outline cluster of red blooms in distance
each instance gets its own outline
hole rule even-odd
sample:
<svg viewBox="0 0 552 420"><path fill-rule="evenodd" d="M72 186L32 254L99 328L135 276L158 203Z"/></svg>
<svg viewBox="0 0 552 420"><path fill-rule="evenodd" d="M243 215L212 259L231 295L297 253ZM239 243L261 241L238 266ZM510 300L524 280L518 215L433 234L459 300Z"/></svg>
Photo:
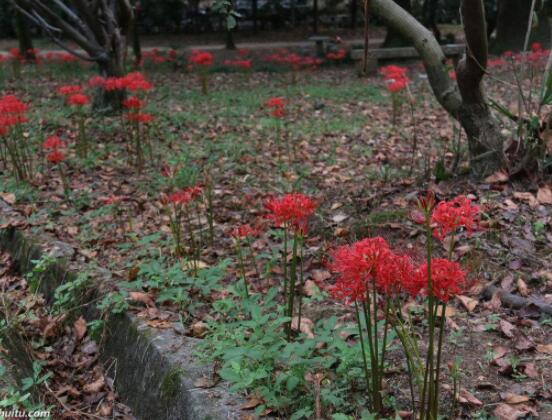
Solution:
<svg viewBox="0 0 552 420"><path fill-rule="evenodd" d="M266 101L265 106L267 108L271 110L271 115L276 118L282 118L285 114L285 107L286 103L284 99L280 97L273 97Z"/></svg>
<svg viewBox="0 0 552 420"><path fill-rule="evenodd" d="M237 59L235 60L226 60L224 61L224 65L244 70L250 70L252 67L252 60L248 59Z"/></svg>
<svg viewBox="0 0 552 420"><path fill-rule="evenodd" d="M94 76L88 81L89 86L102 88L108 91L124 90L126 89L132 92L141 91L149 91L154 87L145 77L141 72L132 72L122 77L112 77L104 78L100 76Z"/></svg>
<svg viewBox="0 0 552 420"><path fill-rule="evenodd" d="M14 95L5 95L0 98L0 136L7 134L7 133L11 127L18 125L27 121L27 118L25 114L28 109L28 106L22 102Z"/></svg>
<svg viewBox="0 0 552 420"><path fill-rule="evenodd" d="M201 186L197 185L196 186L185 188L180 190L173 193L168 196L168 201L175 205L185 205L197 197L201 194L203 190Z"/></svg>
<svg viewBox="0 0 552 420"><path fill-rule="evenodd" d="M83 92L82 91L82 87L78 85L63 85L65 86L61 86L57 89L57 93L63 96L67 96L79 93Z"/></svg>
<svg viewBox="0 0 552 420"><path fill-rule="evenodd" d="M59 164L61 161L65 160L65 155L60 149L65 147L65 143L57 136L54 135L49 137L44 141L42 145L43 149L48 152L46 159L51 163L55 165Z"/></svg>
<svg viewBox="0 0 552 420"><path fill-rule="evenodd" d="M340 61L346 58L348 52L344 49L340 49L336 51L331 51L326 54L326 58L329 60L334 61Z"/></svg>
<svg viewBox="0 0 552 420"><path fill-rule="evenodd" d="M70 105L79 107L87 104L90 102L88 96L84 94L80 93L76 93L71 95L67 98L67 103Z"/></svg>
<svg viewBox="0 0 552 420"><path fill-rule="evenodd" d="M466 229L468 235L480 229L480 210L478 206L472 204L472 200L464 196L458 196L452 200L439 202L432 212L431 219L431 224L433 228L433 236L442 241L448 234L452 233L461 227Z"/></svg>
<svg viewBox="0 0 552 420"><path fill-rule="evenodd" d="M144 107L145 102L134 96L129 97L123 101L123 107L127 109L140 109Z"/></svg>
<svg viewBox="0 0 552 420"><path fill-rule="evenodd" d="M269 62L273 62L279 64L290 65L294 70L298 70L301 68L311 68L313 69L322 64L322 60L318 58L309 56L301 56L295 53L290 52L286 50L282 50L266 57L265 56L265 61Z"/></svg>
<svg viewBox="0 0 552 420"><path fill-rule="evenodd" d="M257 229L248 224L244 224L234 228L231 233L231 236L236 239L244 239L250 237L255 237L259 235L260 231Z"/></svg>
<svg viewBox="0 0 552 420"><path fill-rule="evenodd" d="M406 88L410 81L407 75L407 70L406 68L394 65L390 65L381 68L380 71L384 79L387 88L390 92L395 93L400 91Z"/></svg>
<svg viewBox="0 0 552 420"><path fill-rule="evenodd" d="M188 60L191 65L197 65L207 67L212 65L214 61L213 55L209 52L203 51L194 50Z"/></svg>
<svg viewBox="0 0 552 420"><path fill-rule="evenodd" d="M150 61L155 64L160 64L170 62L175 62L177 57L177 50L171 49L165 52L161 52L159 49L155 48L148 51L144 51L142 54L142 61L138 64L142 64L147 61Z"/></svg>
<svg viewBox="0 0 552 420"><path fill-rule="evenodd" d="M135 112L137 113L128 113L127 116L128 120L134 122L140 123L147 124L153 121L154 117L151 114L139 112Z"/></svg>
<svg viewBox="0 0 552 420"><path fill-rule="evenodd" d="M309 197L300 193L290 193L278 198L271 198L266 201L265 206L269 213L266 217L273 222L278 227L290 228L299 233L306 233L307 231L309 217L313 215L316 208L315 202Z"/></svg>

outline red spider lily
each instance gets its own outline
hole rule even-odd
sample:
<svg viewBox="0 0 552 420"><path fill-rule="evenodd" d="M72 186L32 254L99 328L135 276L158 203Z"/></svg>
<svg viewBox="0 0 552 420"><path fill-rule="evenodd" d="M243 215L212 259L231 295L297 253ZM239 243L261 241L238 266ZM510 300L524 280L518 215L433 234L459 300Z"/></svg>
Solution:
<svg viewBox="0 0 552 420"><path fill-rule="evenodd" d="M127 199L128 197L123 195L119 195L111 194L111 195L103 197L98 198L98 199L102 204L107 205L111 205L119 203Z"/></svg>
<svg viewBox="0 0 552 420"><path fill-rule="evenodd" d="M66 86L62 86L57 89L57 93L64 96L67 96L75 94L82 92L82 90L81 86L75 85L64 85Z"/></svg>
<svg viewBox="0 0 552 420"><path fill-rule="evenodd" d="M245 239L245 238L258 236L260 232L259 230L253 227L248 224L244 224L234 228L231 233L231 236L236 239Z"/></svg>
<svg viewBox="0 0 552 420"><path fill-rule="evenodd" d="M22 102L14 95L5 95L0 98L0 127L5 134L11 126L12 127L27 121L27 118L24 113L28 110L28 106Z"/></svg>
<svg viewBox="0 0 552 420"><path fill-rule="evenodd" d="M400 91L406 88L410 81L406 74L408 69L394 65L390 65L381 68L380 72L383 76L388 90L393 93Z"/></svg>
<svg viewBox="0 0 552 420"><path fill-rule="evenodd" d="M457 78L456 71L454 70L450 70L448 73L450 79L453 80L457 80Z"/></svg>
<svg viewBox="0 0 552 420"><path fill-rule="evenodd" d="M207 67L212 65L214 61L213 55L212 54L208 52L200 51L194 50L196 51L192 51L192 53L188 60L190 64L195 65L197 65Z"/></svg>
<svg viewBox="0 0 552 420"><path fill-rule="evenodd" d="M77 94L73 94L68 97L67 102L70 105L80 107L85 105L89 103L90 102L89 97L85 95L80 93L75 93Z"/></svg>
<svg viewBox="0 0 552 420"><path fill-rule="evenodd" d="M242 60L226 60L224 61L224 65L225 65L238 68L244 70L250 70L252 67L252 60L246 59Z"/></svg>
<svg viewBox="0 0 552 420"><path fill-rule="evenodd" d="M168 196L168 200L175 205L185 205L197 197L202 193L203 189L201 186L197 185L192 187L186 188L173 193Z"/></svg>
<svg viewBox="0 0 552 420"><path fill-rule="evenodd" d="M434 228L433 232L433 236L442 241L449 234L461 227L465 228L469 235L480 228L480 210L478 206L472 204L472 200L464 196L459 196L450 201L443 201L437 204L431 216L431 223Z"/></svg>
<svg viewBox="0 0 552 420"><path fill-rule="evenodd" d="M411 258L405 255L399 255L392 252L382 254L376 269L376 274L375 278L376 286L380 292L386 295L396 294L404 291L414 296L417 294L414 279L414 266Z"/></svg>
<svg viewBox="0 0 552 420"><path fill-rule="evenodd" d="M273 97L266 101L265 103L265 107L270 109L271 111L271 115L277 118L282 118L285 114L285 105L286 103L284 99L279 97Z"/></svg>
<svg viewBox="0 0 552 420"><path fill-rule="evenodd" d="M271 198L265 203L265 207L270 213L266 217L274 222L277 227L292 228L298 233L307 233L308 218L315 212L316 205L312 199L300 193L289 193L280 198Z"/></svg>
<svg viewBox="0 0 552 420"><path fill-rule="evenodd" d="M134 96L132 96L123 101L123 107L127 108L128 109L142 109L145 103L144 102L138 98Z"/></svg>
<svg viewBox="0 0 552 420"><path fill-rule="evenodd" d="M128 113L127 116L128 120L134 122L146 124L151 123L154 119L154 117L150 114L139 112L135 113Z"/></svg>
<svg viewBox="0 0 552 420"><path fill-rule="evenodd" d="M103 86L106 91L110 91L121 90L125 89L126 85L125 79L120 77L108 77L104 82Z"/></svg>
<svg viewBox="0 0 552 420"><path fill-rule="evenodd" d="M239 49L238 51L238 55L241 57L246 57L249 53L249 51L245 49Z"/></svg>
<svg viewBox="0 0 552 420"><path fill-rule="evenodd" d="M432 296L443 302L448 302L450 298L462 292L466 285L466 273L461 268L460 264L446 259L438 258L431 259L431 270ZM428 265L424 263L419 268L416 273L415 280L413 284L422 294L429 295Z"/></svg>
<svg viewBox="0 0 552 420"><path fill-rule="evenodd" d="M334 61L339 61L345 59L345 58L347 55L347 51L344 49L340 49L337 51L333 52L329 52L326 54L326 58L329 60Z"/></svg>
<svg viewBox="0 0 552 420"><path fill-rule="evenodd" d="M541 52L543 49L541 43L537 42L533 42L531 46L531 50L534 52Z"/></svg>
<svg viewBox="0 0 552 420"><path fill-rule="evenodd" d="M65 160L65 156L64 153L57 149L55 149L47 155L46 159L51 163L56 165Z"/></svg>
<svg viewBox="0 0 552 420"><path fill-rule="evenodd" d="M88 85L91 87L95 88L104 87L106 80L104 77L98 76L92 76L88 81Z"/></svg>
<svg viewBox="0 0 552 420"><path fill-rule="evenodd" d="M42 145L43 149L48 150L52 149L54 150L65 147L65 142L62 141L58 136L54 135L49 137L44 141Z"/></svg>
<svg viewBox="0 0 552 420"><path fill-rule="evenodd" d="M333 261L328 267L333 271L340 274L335 284L330 290L334 298L345 301L347 303L366 299L370 287L375 283L379 268L381 263L386 260L390 251L387 243L382 237L376 237L372 238L367 238L349 245L342 246L336 249L331 257ZM388 277L384 277L381 284L383 286Z"/></svg>
<svg viewBox="0 0 552 420"><path fill-rule="evenodd" d="M145 79L145 77L142 73L138 72L133 72L126 75L123 79L123 84L125 88L133 92L138 91L147 91L152 89L153 85Z"/></svg>

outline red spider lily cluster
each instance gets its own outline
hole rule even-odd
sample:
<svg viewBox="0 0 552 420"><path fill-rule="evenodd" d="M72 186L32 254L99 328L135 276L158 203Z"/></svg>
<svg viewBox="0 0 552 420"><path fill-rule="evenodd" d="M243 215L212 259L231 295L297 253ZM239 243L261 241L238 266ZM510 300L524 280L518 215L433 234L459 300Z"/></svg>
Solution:
<svg viewBox="0 0 552 420"><path fill-rule="evenodd" d="M234 228L231 232L231 236L236 239L244 239L258 236L260 232L260 230L251 226L251 225L247 224L243 224Z"/></svg>
<svg viewBox="0 0 552 420"><path fill-rule="evenodd" d="M309 197L300 193L290 193L278 198L272 197L265 202L265 207L270 212L266 217L273 222L278 227L283 227L287 229L291 229L297 233L306 233L308 229L308 218L313 215L316 208L315 202Z"/></svg>
<svg viewBox="0 0 552 420"><path fill-rule="evenodd" d="M252 60L248 59L237 59L233 60L225 60L223 63L224 65L247 71L252 69Z"/></svg>
<svg viewBox="0 0 552 420"><path fill-rule="evenodd" d="M390 65L381 68L380 71L384 79L386 87L391 93L395 93L405 89L410 82L410 81L407 75L407 70L406 68L394 65Z"/></svg>
<svg viewBox="0 0 552 420"><path fill-rule="evenodd" d="M287 50L282 50L270 55L265 57L265 61L278 64L290 66L293 70L308 69L315 69L324 62L320 59L315 57L307 56L302 56L298 54L291 52Z"/></svg>
<svg viewBox="0 0 552 420"><path fill-rule="evenodd" d="M466 229L468 235L480 229L480 210L478 206L472 204L472 200L464 196L459 196L449 201L443 201L437 204L431 216L431 224L433 228L433 236L442 241L451 233L462 227Z"/></svg>
<svg viewBox="0 0 552 420"><path fill-rule="evenodd" d="M168 201L173 204L179 206L184 206L186 205L196 198L202 193L203 189L201 186L197 185L192 187L186 188L173 193L168 196Z"/></svg>
<svg viewBox="0 0 552 420"><path fill-rule="evenodd" d="M347 50L345 49L340 49L336 51L331 51L326 54L326 59L330 60L331 61L339 61L344 60L347 56Z"/></svg>
<svg viewBox="0 0 552 420"><path fill-rule="evenodd" d="M155 47L154 49L142 52L142 61L138 64L142 65L150 62L154 64L172 63L176 62L177 58L177 50L172 49L165 51L161 51Z"/></svg>
<svg viewBox="0 0 552 420"><path fill-rule="evenodd" d="M11 128L27 121L26 113L28 109L28 106L22 102L14 95L5 95L0 98L0 136L6 135Z"/></svg>
<svg viewBox="0 0 552 420"><path fill-rule="evenodd" d="M214 58L212 54L205 51L193 50L188 60L190 65L195 66L207 67L211 66L214 62Z"/></svg>
<svg viewBox="0 0 552 420"><path fill-rule="evenodd" d="M47 153L46 158L52 164L56 165L65 160L65 155L60 149L65 148L66 144L58 136L54 135L49 137L43 142L42 147Z"/></svg>
<svg viewBox="0 0 552 420"><path fill-rule="evenodd" d="M285 114L285 107L286 103L284 99L280 97L272 97L265 102L265 107L269 109L271 113L272 116L276 118L282 118Z"/></svg>
<svg viewBox="0 0 552 420"><path fill-rule="evenodd" d="M90 103L90 99L87 95L83 93L83 88L78 85L65 85L57 88L57 93L65 97L65 102L69 105L77 107L81 107Z"/></svg>

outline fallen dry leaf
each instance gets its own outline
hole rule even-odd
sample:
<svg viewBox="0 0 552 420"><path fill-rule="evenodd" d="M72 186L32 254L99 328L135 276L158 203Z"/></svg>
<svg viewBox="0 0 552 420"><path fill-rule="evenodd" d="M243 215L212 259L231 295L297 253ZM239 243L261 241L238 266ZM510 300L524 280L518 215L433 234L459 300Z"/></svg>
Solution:
<svg viewBox="0 0 552 420"><path fill-rule="evenodd" d="M479 302L478 300L462 295L456 295L457 299L461 302L468 312L472 312L478 304Z"/></svg>
<svg viewBox="0 0 552 420"><path fill-rule="evenodd" d="M552 205L552 191L551 186L547 185L538 189L537 196L537 201L541 204L543 204Z"/></svg>
<svg viewBox="0 0 552 420"><path fill-rule="evenodd" d="M142 292L138 292L134 291L136 292L129 292L129 298L134 301L141 303L149 307L155 307L155 304L152 298L148 293Z"/></svg>
<svg viewBox="0 0 552 420"><path fill-rule="evenodd" d="M509 405L504 403L499 403L493 412L493 414L496 418L496 420L514 420L519 419L524 417L532 411L526 406L513 407Z"/></svg>
<svg viewBox="0 0 552 420"><path fill-rule="evenodd" d="M536 351L541 353L552 354L552 344L541 344L536 346Z"/></svg>
<svg viewBox="0 0 552 420"><path fill-rule="evenodd" d="M205 322L201 321L198 321L191 326L191 335L195 337L201 338L205 336L205 335L208 330L208 326Z"/></svg>
<svg viewBox="0 0 552 420"><path fill-rule="evenodd" d="M245 410L252 409L263 403L263 400L255 396L252 397L247 400L249 401L247 401L240 406L240 409Z"/></svg>
<svg viewBox="0 0 552 420"><path fill-rule="evenodd" d="M531 399L528 396L515 394L516 393L507 392L505 393L501 393L500 395L503 401L509 404L518 404L522 403L527 402Z"/></svg>
<svg viewBox="0 0 552 420"><path fill-rule="evenodd" d="M529 289L527 285L523 279L519 278L517 281L517 287L518 293L522 296L526 297L530 295Z"/></svg>
<svg viewBox="0 0 552 420"><path fill-rule="evenodd" d="M8 204L13 205L16 203L16 197L14 193L6 193L2 192L1 194L0 192L0 198Z"/></svg>
<svg viewBox="0 0 552 420"><path fill-rule="evenodd" d="M508 174L504 171L500 170L496 172L487 177L484 181L488 183L501 183L506 182L510 179L509 178Z"/></svg>
<svg viewBox="0 0 552 420"><path fill-rule="evenodd" d="M83 317L81 315L75 322L73 328L74 333L77 339L80 340L85 336L87 329L87 324Z"/></svg>
<svg viewBox="0 0 552 420"><path fill-rule="evenodd" d="M539 204L537 200L533 194L528 192L513 192L513 197L526 202L531 207L535 207Z"/></svg>
<svg viewBox="0 0 552 420"><path fill-rule="evenodd" d="M313 321L307 318L303 317L301 319L299 327L298 328L298 324L299 320L297 316L294 316L292 319L291 326L293 330L298 330L303 333L307 335L307 337L312 338L310 339L314 338L314 334L313 331L314 325Z"/></svg>
<svg viewBox="0 0 552 420"><path fill-rule="evenodd" d="M509 322L505 320L500 320L499 325L500 329L505 336L509 338L513 338L515 334L516 328L514 325Z"/></svg>
<svg viewBox="0 0 552 420"><path fill-rule="evenodd" d="M103 388L105 384L104 377L100 376L97 380L91 383L84 385L83 388L84 392L91 394L94 393L98 392Z"/></svg>
<svg viewBox="0 0 552 420"><path fill-rule="evenodd" d="M457 397L458 402L465 404L476 406L478 407L483 405L483 403L469 392L466 389L462 388L459 393Z"/></svg>

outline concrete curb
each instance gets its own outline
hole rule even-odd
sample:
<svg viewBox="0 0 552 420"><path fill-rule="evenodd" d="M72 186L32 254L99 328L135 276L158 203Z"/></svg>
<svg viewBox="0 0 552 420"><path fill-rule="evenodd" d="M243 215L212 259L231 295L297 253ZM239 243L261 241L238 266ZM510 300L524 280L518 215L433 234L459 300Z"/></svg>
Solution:
<svg viewBox="0 0 552 420"><path fill-rule="evenodd" d="M213 370L212 366L201 364L193 352L199 340L179 335L172 329L153 329L144 322L131 314L123 314L109 319L106 338L101 350L102 359L114 361L111 376L115 378L115 388L124 403L132 409L134 416L140 419L197 420L240 419L246 414L238 408L244 401L237 395L230 392L223 383L209 389L199 388L195 385L199 379L210 375ZM12 225L0 229L0 248L10 253L22 274L29 272L33 265L32 261L46 254L56 258L56 262L48 267L41 275L41 291L49 303L52 299L55 289L66 280L73 279L79 267L70 266L69 260L74 252L71 246L45 237L31 238ZM0 200L0 216L5 222L7 216L18 214ZM90 320L96 318L97 312L93 306L83 309L83 315ZM91 274L100 280L111 274L107 271L97 270ZM26 363L13 355L15 362ZM95 295L102 293L97 288ZM27 366L21 366L21 370L26 370Z"/></svg>

